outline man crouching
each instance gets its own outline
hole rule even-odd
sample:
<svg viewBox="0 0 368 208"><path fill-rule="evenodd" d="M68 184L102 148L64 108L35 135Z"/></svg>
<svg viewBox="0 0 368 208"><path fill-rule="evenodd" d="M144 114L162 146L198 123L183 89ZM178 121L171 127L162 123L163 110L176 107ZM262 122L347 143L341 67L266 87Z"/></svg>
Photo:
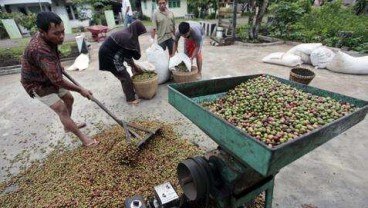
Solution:
<svg viewBox="0 0 368 208"><path fill-rule="evenodd" d="M56 112L64 126L64 130L67 132L69 131L75 134L80 139L84 146L93 146L98 144L97 140L93 140L81 132L79 128L84 127L86 123L77 124L71 119L72 107L74 99L70 91L74 91L89 99L92 97L91 91L78 86L64 79L62 73L64 69L61 65L58 49L58 45L62 44L64 40L64 26L60 17L54 13L50 12L42 12L37 15L36 25L37 25L39 31L33 36L25 50L21 62L21 82L26 91L32 98L36 98Z"/></svg>

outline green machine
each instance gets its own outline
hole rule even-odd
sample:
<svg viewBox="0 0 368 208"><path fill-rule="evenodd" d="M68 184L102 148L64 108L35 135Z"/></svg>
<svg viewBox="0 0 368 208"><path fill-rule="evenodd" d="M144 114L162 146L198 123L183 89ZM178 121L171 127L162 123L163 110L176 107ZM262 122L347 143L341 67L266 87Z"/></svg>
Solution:
<svg viewBox="0 0 368 208"><path fill-rule="evenodd" d="M202 107L200 102L214 100L224 96L226 92L245 81L262 75L256 75L235 77L169 85L169 103L201 129L218 144L218 149L208 152L204 155L186 159L177 165L178 179L186 197L191 201L202 200L213 203L220 208L237 208L254 199L261 193L265 191L265 207L270 208L272 205L272 201L275 175L284 167L363 120L368 111L368 102L327 91L268 75L283 83L298 89L318 96L329 97L342 101L352 103L360 109L297 138L275 147L269 147L233 125Z"/></svg>

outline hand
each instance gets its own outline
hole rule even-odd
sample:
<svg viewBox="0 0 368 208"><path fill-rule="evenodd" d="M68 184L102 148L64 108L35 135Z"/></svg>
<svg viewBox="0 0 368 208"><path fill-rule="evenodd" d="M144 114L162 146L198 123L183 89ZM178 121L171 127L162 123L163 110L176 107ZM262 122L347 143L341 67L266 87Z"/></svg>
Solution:
<svg viewBox="0 0 368 208"><path fill-rule="evenodd" d="M142 74L143 72L143 71L138 65L134 65L136 66L132 67L132 72L134 75L137 74Z"/></svg>
<svg viewBox="0 0 368 208"><path fill-rule="evenodd" d="M88 98L89 100L92 99L93 96L91 91L83 88L80 90L80 94L84 97Z"/></svg>

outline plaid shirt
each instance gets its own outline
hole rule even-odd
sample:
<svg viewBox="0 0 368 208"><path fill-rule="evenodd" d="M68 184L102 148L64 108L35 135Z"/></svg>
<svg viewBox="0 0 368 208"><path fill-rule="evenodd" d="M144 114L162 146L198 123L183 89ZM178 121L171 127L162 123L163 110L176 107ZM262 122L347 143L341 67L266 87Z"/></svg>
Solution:
<svg viewBox="0 0 368 208"><path fill-rule="evenodd" d="M30 41L26 49L25 50L21 60L21 82L23 86L29 95L33 97L33 92L49 87L54 87L58 89L58 84L62 82L63 79L62 74L63 68L61 65L58 51L57 46L54 46L46 42L41 36L38 32Z"/></svg>

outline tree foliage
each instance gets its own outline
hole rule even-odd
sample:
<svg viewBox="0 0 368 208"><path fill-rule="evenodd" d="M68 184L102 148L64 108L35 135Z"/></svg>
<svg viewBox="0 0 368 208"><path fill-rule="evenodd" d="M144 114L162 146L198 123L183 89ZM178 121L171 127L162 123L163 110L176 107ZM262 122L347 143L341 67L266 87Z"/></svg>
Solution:
<svg viewBox="0 0 368 208"><path fill-rule="evenodd" d="M195 17L200 18L205 18L208 14L209 16L209 10L210 8L214 10L215 14L217 12L218 8L218 0L189 0L187 1L188 5L188 11L194 13Z"/></svg>
<svg viewBox="0 0 368 208"><path fill-rule="evenodd" d="M278 1L272 4L269 9L274 18L270 29L280 37L284 37L287 36L288 32L290 29L291 25L297 22L305 14L310 12L311 10L311 4L310 0L306 0L292 1L285 0L283 1Z"/></svg>
<svg viewBox="0 0 368 208"><path fill-rule="evenodd" d="M108 4L112 1L110 0L73 0L73 4L77 6L78 15L80 20L85 20L90 19L92 25L93 24L102 24L106 22L105 16L104 15L104 11L107 10L111 9L111 6ZM92 10L92 15L91 17L87 11L90 9Z"/></svg>
<svg viewBox="0 0 368 208"><path fill-rule="evenodd" d="M270 2L270 0L249 0L249 13L248 26L249 24L248 31L249 39L251 40L258 39L258 33L264 16L266 12Z"/></svg>

